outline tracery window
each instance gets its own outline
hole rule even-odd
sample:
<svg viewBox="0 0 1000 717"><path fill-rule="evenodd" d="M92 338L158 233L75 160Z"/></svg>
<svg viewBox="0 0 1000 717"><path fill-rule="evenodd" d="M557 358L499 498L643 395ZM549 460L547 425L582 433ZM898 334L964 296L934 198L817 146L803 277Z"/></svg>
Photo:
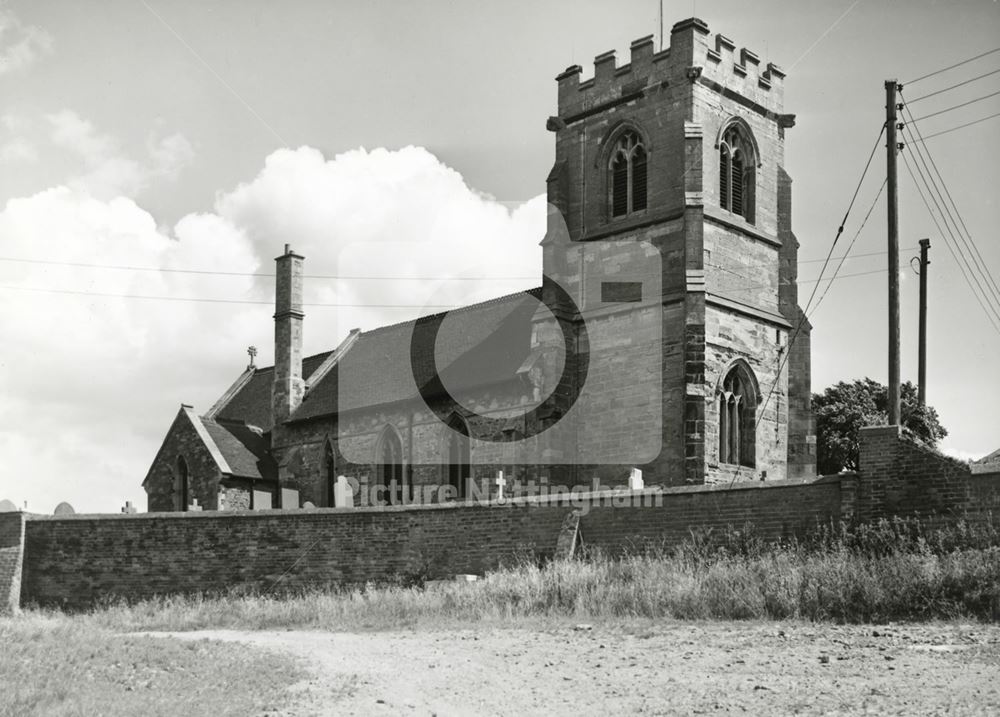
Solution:
<svg viewBox="0 0 1000 717"><path fill-rule="evenodd" d="M748 467L755 467L756 427L756 417L757 399L755 386L748 368L742 365L736 365L728 372L722 384L719 396L719 462Z"/></svg>
<svg viewBox="0 0 1000 717"><path fill-rule="evenodd" d="M646 209L647 203L647 152L638 134L633 131L627 131L620 135L614 145L609 162L609 175L611 217L620 217Z"/></svg>
<svg viewBox="0 0 1000 717"><path fill-rule="evenodd" d="M754 220L755 169L757 161L753 146L744 127L734 124L725 131L719 144L720 156L719 191L720 207L741 216L752 224Z"/></svg>

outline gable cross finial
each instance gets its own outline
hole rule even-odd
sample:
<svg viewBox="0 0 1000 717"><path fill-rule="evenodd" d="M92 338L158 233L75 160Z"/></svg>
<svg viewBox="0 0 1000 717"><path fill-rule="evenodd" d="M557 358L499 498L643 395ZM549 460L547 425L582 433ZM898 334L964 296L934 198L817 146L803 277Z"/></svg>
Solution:
<svg viewBox="0 0 1000 717"><path fill-rule="evenodd" d="M257 354L257 348L251 345L247 349L247 353L250 358L250 362L247 369L255 369L255 358Z"/></svg>

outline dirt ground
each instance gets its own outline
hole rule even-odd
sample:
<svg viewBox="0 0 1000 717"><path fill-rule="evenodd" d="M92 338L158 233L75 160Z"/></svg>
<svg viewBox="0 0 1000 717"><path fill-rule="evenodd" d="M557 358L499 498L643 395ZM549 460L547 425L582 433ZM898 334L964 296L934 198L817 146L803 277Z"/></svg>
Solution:
<svg viewBox="0 0 1000 717"><path fill-rule="evenodd" d="M474 630L429 630L359 633L338 633L311 631L261 632L218 631L171 634L179 638L235 641L300 656L316 677L294 686L281 715L456 715L702 714L804 715L914 714L1000 715L1000 626L943 624L872 626L843 626L796 623L631 623L562 626L537 629L486 627Z"/></svg>

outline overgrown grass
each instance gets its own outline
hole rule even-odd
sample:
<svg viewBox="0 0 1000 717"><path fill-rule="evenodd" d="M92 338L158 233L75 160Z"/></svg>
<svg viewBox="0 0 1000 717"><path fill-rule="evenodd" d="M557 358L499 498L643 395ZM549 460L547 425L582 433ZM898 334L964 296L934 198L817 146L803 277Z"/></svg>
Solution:
<svg viewBox="0 0 1000 717"><path fill-rule="evenodd" d="M409 626L551 618L801 619L846 622L875 622L965 618L987 621L1000 621L1000 534L991 526L973 528L962 523L943 529L929 529L917 520L896 520L852 528L820 527L805 540L769 545L749 529L718 534L697 533L675 550L649 550L614 558L592 551L572 560L540 562L527 558L491 573L478 582L449 584L426 589L403 577L398 583L274 596L246 595L169 597L132 604L112 604L90 613L92 621L119 629L184 630L207 628L265 629L303 627L337 630L383 629Z"/></svg>
<svg viewBox="0 0 1000 717"><path fill-rule="evenodd" d="M118 635L89 621L67 616L41 616L29 614L16 619L0 619L0 715L13 717L87 715L113 716L199 714L239 716L277 710L286 699L284 689L307 675L292 659L257 650L235 650L229 645L204 641L184 642L147 637Z"/></svg>

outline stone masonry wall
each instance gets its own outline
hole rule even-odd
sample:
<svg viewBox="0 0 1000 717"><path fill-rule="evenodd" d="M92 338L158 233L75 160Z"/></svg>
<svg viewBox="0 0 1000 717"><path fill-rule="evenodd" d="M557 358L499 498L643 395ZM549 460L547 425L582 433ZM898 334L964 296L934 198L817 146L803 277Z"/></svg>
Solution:
<svg viewBox="0 0 1000 717"><path fill-rule="evenodd" d="M205 509L213 510L217 507L218 489L221 476L219 469L185 412L185 406L178 413L152 466L144 486L147 491L148 511L160 511L183 510L177 491L177 472L178 458L182 457L187 465L190 479L188 500L196 499Z"/></svg>

